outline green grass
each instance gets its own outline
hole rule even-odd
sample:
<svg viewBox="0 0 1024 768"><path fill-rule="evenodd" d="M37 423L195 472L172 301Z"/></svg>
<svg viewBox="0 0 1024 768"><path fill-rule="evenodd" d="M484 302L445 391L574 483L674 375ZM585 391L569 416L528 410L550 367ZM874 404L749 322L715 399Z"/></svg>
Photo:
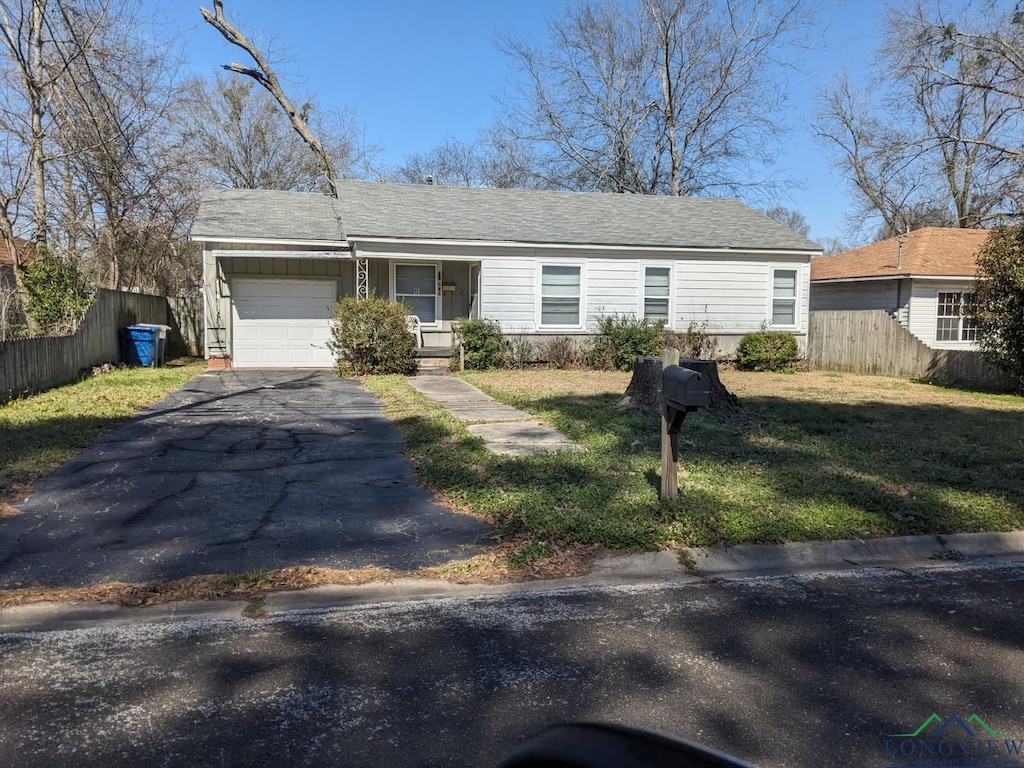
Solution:
<svg viewBox="0 0 1024 768"><path fill-rule="evenodd" d="M9 499L24 492L27 487L94 442L101 435L129 418L141 409L181 386L204 369L202 362L156 368L123 368L0 405L0 500Z"/></svg>
<svg viewBox="0 0 1024 768"><path fill-rule="evenodd" d="M598 545L630 551L668 546L761 543L1024 528L1024 402L1021 398L949 392L921 384L875 377L723 373L725 384L742 396L746 408L739 416L690 417L683 426L679 500L670 504L659 501L660 441L657 418L620 412L613 407L626 380L615 379L605 392L583 392L569 373L528 371L518 374L467 374L464 378L501 400L541 417L587 448L586 452L515 458L494 455L458 421L411 389L404 379L386 376L369 380L367 385L380 395L407 440L409 455L422 482L454 502L494 521L501 532L545 543Z"/></svg>

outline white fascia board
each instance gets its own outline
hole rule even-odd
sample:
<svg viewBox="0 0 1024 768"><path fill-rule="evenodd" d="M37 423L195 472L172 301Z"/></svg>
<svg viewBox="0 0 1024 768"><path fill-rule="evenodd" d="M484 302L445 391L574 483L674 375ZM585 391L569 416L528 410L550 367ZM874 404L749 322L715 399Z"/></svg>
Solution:
<svg viewBox="0 0 1024 768"><path fill-rule="evenodd" d="M811 278L811 284L839 283L856 282L870 282L900 279L908 279L914 275L904 274L898 275L890 275L859 277L827 278Z"/></svg>
<svg viewBox="0 0 1024 768"><path fill-rule="evenodd" d="M928 280L933 281L954 281L975 280L977 276L952 276L932 275L910 274L900 274L896 275L890 275L855 277L833 278L812 278L812 284L824 284L858 282L870 282L901 279Z"/></svg>
<svg viewBox="0 0 1024 768"><path fill-rule="evenodd" d="M273 258L296 259L343 259L348 260L352 258L351 252L347 250L331 250L323 251L301 250L292 251L284 250L260 250L256 249L238 250L212 249L213 255L217 258Z"/></svg>
<svg viewBox="0 0 1024 768"><path fill-rule="evenodd" d="M823 251L723 248L703 247L607 245L580 243L543 243L520 241L434 240L358 236L352 235L349 240L368 244L424 246L496 248L547 250L598 252L655 253L653 254L674 253L725 254L731 255L744 254L756 256L794 256L808 259L821 255Z"/></svg>
<svg viewBox="0 0 1024 768"><path fill-rule="evenodd" d="M913 279L925 281L959 282L968 281L975 281L979 279L977 275L949 275L945 276L941 275L915 275Z"/></svg>
<svg viewBox="0 0 1024 768"><path fill-rule="evenodd" d="M282 239L243 237L206 236L196 236L190 235L190 240L195 242L208 243L249 244L256 246L263 245L279 245L301 247L318 247L328 249L349 249L350 243L346 240L334 241Z"/></svg>

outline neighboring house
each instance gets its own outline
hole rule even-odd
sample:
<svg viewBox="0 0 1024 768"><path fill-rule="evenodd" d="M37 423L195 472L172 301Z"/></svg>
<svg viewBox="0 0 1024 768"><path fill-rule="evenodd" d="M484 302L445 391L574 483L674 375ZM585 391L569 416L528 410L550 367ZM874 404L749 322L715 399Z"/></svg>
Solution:
<svg viewBox="0 0 1024 768"><path fill-rule="evenodd" d="M235 189L206 191L190 237L203 245L207 357L228 358L238 367L329 366L334 362L326 346L331 312L338 297L372 292L408 303L421 322L425 347L447 347L452 341L452 321L466 316L495 319L505 333L538 336L588 334L602 315L629 314L666 321L669 328L685 330L692 322L718 337L723 353L732 353L740 335L764 326L791 331L806 341L810 263L820 247L736 200L386 184L343 180L336 200L320 194Z"/></svg>
<svg viewBox="0 0 1024 768"><path fill-rule="evenodd" d="M5 245L0 242L0 290L14 290L16 286L16 280L14 272L15 266L15 261L13 256ZM23 260L30 249L30 244L26 241L19 238L15 238L15 247L20 251Z"/></svg>
<svg viewBox="0 0 1024 768"><path fill-rule="evenodd" d="M938 349L976 349L977 327L973 314L973 292L977 279L977 254L988 237L988 230L928 227L841 254L815 259L811 264L810 310L886 310L927 346Z"/></svg>
<svg viewBox="0 0 1024 768"><path fill-rule="evenodd" d="M15 273L15 260L6 246L0 243L0 339L7 338L10 332L17 327L25 323L24 309L18 295L17 281ZM32 250L31 244L19 238L15 238L15 246L18 250L22 261L30 261Z"/></svg>

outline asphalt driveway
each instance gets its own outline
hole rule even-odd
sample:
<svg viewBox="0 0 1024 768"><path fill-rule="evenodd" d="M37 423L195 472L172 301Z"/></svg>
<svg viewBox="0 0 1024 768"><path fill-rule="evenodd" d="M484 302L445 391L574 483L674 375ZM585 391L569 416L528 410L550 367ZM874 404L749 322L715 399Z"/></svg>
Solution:
<svg viewBox="0 0 1024 768"><path fill-rule="evenodd" d="M379 400L358 383L321 371L222 371L205 373L104 438L39 484L28 499L17 505L23 514L0 521L0 587L33 584L65 586L116 581L134 582L212 573L241 573L304 564L353 569L370 565L409 569L482 552L489 529L484 523L440 508L414 480L399 434L384 414Z"/></svg>

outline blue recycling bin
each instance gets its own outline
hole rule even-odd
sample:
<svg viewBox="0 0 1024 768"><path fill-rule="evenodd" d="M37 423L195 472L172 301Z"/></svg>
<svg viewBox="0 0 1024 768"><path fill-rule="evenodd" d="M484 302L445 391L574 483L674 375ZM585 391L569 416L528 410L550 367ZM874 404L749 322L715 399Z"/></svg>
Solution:
<svg viewBox="0 0 1024 768"><path fill-rule="evenodd" d="M156 366L160 358L160 327L152 325L131 325L124 328L125 352L124 358L127 365L134 366L152 367Z"/></svg>
<svg viewBox="0 0 1024 768"><path fill-rule="evenodd" d="M170 326L161 324L139 324L147 327L156 329L158 333L156 364L162 366L165 362L165 354L167 334L171 330Z"/></svg>

